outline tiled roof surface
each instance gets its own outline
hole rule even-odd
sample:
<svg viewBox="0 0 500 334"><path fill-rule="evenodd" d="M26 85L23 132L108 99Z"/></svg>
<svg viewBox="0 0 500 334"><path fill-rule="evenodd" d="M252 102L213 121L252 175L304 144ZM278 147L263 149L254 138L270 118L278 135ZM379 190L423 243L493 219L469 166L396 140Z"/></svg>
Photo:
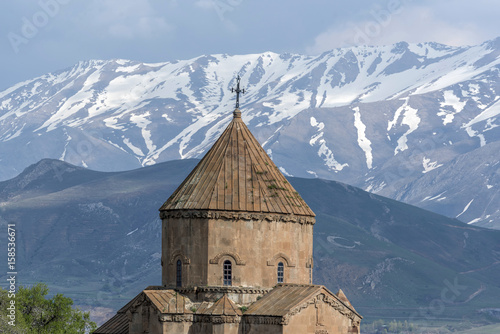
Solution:
<svg viewBox="0 0 500 334"><path fill-rule="evenodd" d="M235 116L222 135L190 174L160 209L161 211L166 210L199 209L267 213L288 214L304 216L316 216L290 184L272 161L241 119L239 110L235 110Z"/></svg>
<svg viewBox="0 0 500 334"><path fill-rule="evenodd" d="M128 318L126 314L127 310L135 304L139 304L146 299L150 301L161 313L181 314L192 313L191 311L186 308L186 298L174 290L164 289L161 287L155 286L151 286L145 289L118 311L117 314L97 329L93 334L127 334L129 331L128 323L129 324Z"/></svg>
<svg viewBox="0 0 500 334"><path fill-rule="evenodd" d="M306 301L323 288L323 286L319 285L282 284L278 286L265 295L259 300L252 304L245 313L245 315L279 316L284 316L294 307L301 304Z"/></svg>
<svg viewBox="0 0 500 334"><path fill-rule="evenodd" d="M342 302L347 307L357 314L359 315L354 309L343 292L341 294L341 298L340 298L332 293L322 285L284 284L280 284L273 289L273 290L251 305L245 313L245 316L284 316L294 308L309 300L321 292Z"/></svg>
<svg viewBox="0 0 500 334"><path fill-rule="evenodd" d="M340 300L344 302L344 304L345 304L354 310L354 308L342 290L343 289L339 289L339 290L336 295Z"/></svg>
<svg viewBox="0 0 500 334"><path fill-rule="evenodd" d="M124 313L118 313L110 319L97 329L93 334L129 334L129 323L127 315Z"/></svg>
<svg viewBox="0 0 500 334"><path fill-rule="evenodd" d="M221 298L214 303L211 307L203 311L203 314L208 315L230 315L234 316L237 315L241 316L242 314L241 310L228 298L226 294L224 294Z"/></svg>
<svg viewBox="0 0 500 334"><path fill-rule="evenodd" d="M186 297L185 297L173 290L144 290L143 292L146 296L157 309L162 313L192 313L191 311L186 309Z"/></svg>
<svg viewBox="0 0 500 334"><path fill-rule="evenodd" d="M210 308L213 303L210 303L206 301L203 301L198 307L196 311L196 314L203 314Z"/></svg>

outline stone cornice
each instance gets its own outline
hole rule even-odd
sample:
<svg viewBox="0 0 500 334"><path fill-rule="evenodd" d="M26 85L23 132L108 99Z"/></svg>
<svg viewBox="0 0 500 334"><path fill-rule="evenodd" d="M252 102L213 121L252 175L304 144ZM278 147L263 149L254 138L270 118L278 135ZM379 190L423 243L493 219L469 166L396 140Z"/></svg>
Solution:
<svg viewBox="0 0 500 334"><path fill-rule="evenodd" d="M216 324L227 323L240 323L241 321L241 316L235 315L196 315L195 313L194 320L195 322L210 323Z"/></svg>
<svg viewBox="0 0 500 334"><path fill-rule="evenodd" d="M159 321L162 322L193 322L193 314L160 314L159 317Z"/></svg>
<svg viewBox="0 0 500 334"><path fill-rule="evenodd" d="M286 223L315 224L315 218L311 216L304 216L284 214L276 214L252 212L221 211L206 210L166 210L164 211L160 211L160 219L178 218L199 219L217 219L235 221L235 220L252 221L274 221Z"/></svg>
<svg viewBox="0 0 500 334"><path fill-rule="evenodd" d="M254 324L275 325L285 325L284 318L280 316L275 316L253 315L243 315L243 321L246 323Z"/></svg>
<svg viewBox="0 0 500 334"><path fill-rule="evenodd" d="M265 294L272 290L272 288L258 288L246 287L212 286L207 286L205 287L196 287L176 288L176 292L177 291L182 294L195 293L225 293L232 294L230 293L245 294Z"/></svg>

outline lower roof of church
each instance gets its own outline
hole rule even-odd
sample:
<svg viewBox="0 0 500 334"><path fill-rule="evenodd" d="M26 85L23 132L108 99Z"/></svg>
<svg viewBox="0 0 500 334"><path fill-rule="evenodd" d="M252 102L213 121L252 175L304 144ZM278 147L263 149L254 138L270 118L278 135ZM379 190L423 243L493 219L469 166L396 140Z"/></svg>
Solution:
<svg viewBox="0 0 500 334"><path fill-rule="evenodd" d="M187 306L191 304L188 298L174 290L156 286L148 287L117 312L117 314L96 330L93 334L129 334L129 329L127 311L141 304L146 301L152 305L162 314L182 314L192 316L192 321L197 322L196 317L216 317L223 316L248 318L253 316L274 318L285 318L314 302L319 295L323 295L322 299L331 304L343 314L351 318L357 318L359 322L363 318L352 306L345 295L341 290L336 294L331 293L328 289L321 285L303 284L279 284L258 300L252 303L244 313L225 294L214 303L203 302L197 309L193 311Z"/></svg>

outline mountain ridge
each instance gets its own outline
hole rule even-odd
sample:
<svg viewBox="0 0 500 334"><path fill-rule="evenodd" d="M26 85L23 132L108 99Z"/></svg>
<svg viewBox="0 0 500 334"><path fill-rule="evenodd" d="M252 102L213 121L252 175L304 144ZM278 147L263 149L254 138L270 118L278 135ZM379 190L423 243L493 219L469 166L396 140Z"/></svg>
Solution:
<svg viewBox="0 0 500 334"><path fill-rule="evenodd" d="M333 179L357 186L367 190L483 226L500 228L499 161L495 154L500 132L497 119L500 112L500 37L475 46L451 47L434 43L411 44L403 42L387 46L346 48L329 51L317 56L267 53L244 55L206 55L187 60L152 64L122 60L81 62L71 68L20 83L0 93L0 180L12 177L29 165L43 158L61 159L76 165L104 171L124 170L175 159L198 158L211 146L230 120L234 98L230 92L238 73L247 91L242 100L243 120L283 172L289 175ZM441 196L458 175L444 171L455 165L462 171L459 178L467 180L455 185L456 190ZM485 185L470 192L469 183ZM467 155L475 155L475 161L464 161ZM488 160L488 169L480 164Z"/></svg>

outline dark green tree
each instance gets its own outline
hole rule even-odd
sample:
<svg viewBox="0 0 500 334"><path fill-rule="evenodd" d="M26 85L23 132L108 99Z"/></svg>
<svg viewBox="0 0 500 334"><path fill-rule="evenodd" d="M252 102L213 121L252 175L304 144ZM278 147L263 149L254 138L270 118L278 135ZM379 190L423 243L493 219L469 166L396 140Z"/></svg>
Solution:
<svg viewBox="0 0 500 334"><path fill-rule="evenodd" d="M89 312L83 312L73 307L73 302L71 298L65 297L61 294L57 294L49 299L47 297L49 290L46 284L39 283L31 287L19 287L14 299L16 311L15 326L9 325L9 312L7 308L10 304L10 299L6 290L0 289L0 332L16 334L18 333L35 334L82 334L91 332L96 329L96 324L90 320Z"/></svg>

